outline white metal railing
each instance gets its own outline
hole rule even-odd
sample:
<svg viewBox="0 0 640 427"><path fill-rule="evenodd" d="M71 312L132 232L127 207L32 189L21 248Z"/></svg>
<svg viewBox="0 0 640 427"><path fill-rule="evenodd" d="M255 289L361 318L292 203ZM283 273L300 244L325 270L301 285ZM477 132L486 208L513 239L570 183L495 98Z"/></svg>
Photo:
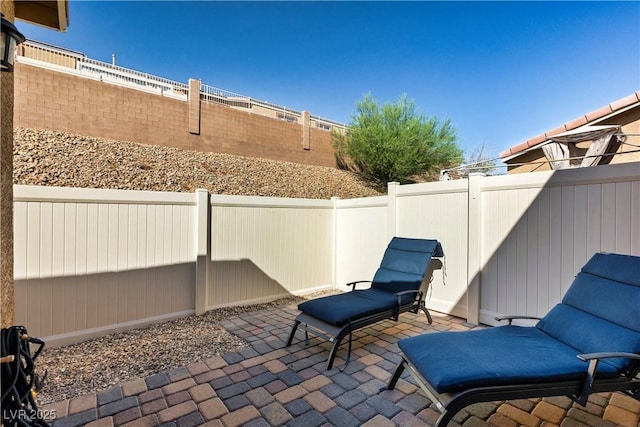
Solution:
<svg viewBox="0 0 640 427"><path fill-rule="evenodd" d="M59 65L51 58L64 57L71 60L64 63L69 67L75 66L75 70L82 75L89 76L93 78L142 89L165 95L177 96L184 100L188 99L189 89L188 84L175 81L89 58L78 52L34 41L26 41L18 52L20 57L21 51L27 58L39 60L38 65L43 65L50 62ZM253 113L267 116L293 123L301 123L302 112L211 86L202 84L200 94L200 99L206 102L215 103L249 111ZM329 131L335 129L343 131L347 128L344 124L331 120L311 115L310 119L313 127Z"/></svg>
<svg viewBox="0 0 640 427"><path fill-rule="evenodd" d="M18 61L80 75L98 80L111 82L133 88L178 98L184 100L188 100L188 85L178 82L130 69L88 58L81 53L33 41L26 41L20 46L17 57Z"/></svg>
<svg viewBox="0 0 640 427"><path fill-rule="evenodd" d="M186 84L155 76L149 74L88 58L80 58L77 63L77 69L81 72L95 76L99 76L101 79L123 83L130 85L137 85L142 86L148 89L156 90L162 93L176 93L182 95L188 95L188 85Z"/></svg>
<svg viewBox="0 0 640 427"><path fill-rule="evenodd" d="M335 129L343 131L346 131L347 127L345 124L324 118L314 115L310 116L312 123L315 123L317 128L330 131Z"/></svg>
<svg viewBox="0 0 640 427"><path fill-rule="evenodd" d="M203 101L221 104L236 108L250 110L255 113L276 117L278 119L293 123L299 123L302 118L302 113L298 111L247 96L232 92L212 86L203 84L201 87L201 92L200 96ZM345 130L347 125L317 116L311 115L310 120L317 128L329 131L335 128Z"/></svg>
<svg viewBox="0 0 640 427"><path fill-rule="evenodd" d="M257 113L275 117L279 119L294 123L298 123L303 114L300 112L253 98L208 85L202 84L200 96L202 100L209 102L226 105L232 107L250 110Z"/></svg>

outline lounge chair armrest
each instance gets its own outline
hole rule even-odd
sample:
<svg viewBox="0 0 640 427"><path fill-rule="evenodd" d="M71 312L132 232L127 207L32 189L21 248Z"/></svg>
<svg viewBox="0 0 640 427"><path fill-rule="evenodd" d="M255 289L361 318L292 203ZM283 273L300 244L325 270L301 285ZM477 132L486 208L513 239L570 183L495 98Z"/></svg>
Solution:
<svg viewBox="0 0 640 427"><path fill-rule="evenodd" d="M596 353L580 354L576 356L583 361L587 361L603 359L610 358L624 358L640 360L640 354L623 352L599 352L601 353Z"/></svg>
<svg viewBox="0 0 640 427"><path fill-rule="evenodd" d="M422 291L418 289L419 290L407 290L401 291L394 293L394 296L397 296L397 308L401 307L403 303L402 298L405 295L412 294L416 294L416 296L413 301L414 301L414 303L419 301L422 300L422 295L423 295Z"/></svg>
<svg viewBox="0 0 640 427"><path fill-rule="evenodd" d="M499 322L502 321L507 320L509 325L511 325L513 320L541 320L541 318L540 317L532 316L523 316L513 315L511 316L497 316L496 315L495 320Z"/></svg>
<svg viewBox="0 0 640 427"><path fill-rule="evenodd" d="M359 281L355 281L347 283L346 282L346 286L351 286L353 291L354 290L355 290L357 284L362 283L372 283L372 281L368 280L361 280Z"/></svg>
<svg viewBox="0 0 640 427"><path fill-rule="evenodd" d="M401 296L413 293L416 294L422 292L419 290L404 290L406 291L402 291L394 293L395 296Z"/></svg>
<svg viewBox="0 0 640 427"><path fill-rule="evenodd" d="M623 352L600 352L594 353L580 354L576 356L581 360L589 363L585 380L582 387L581 394L575 400L582 405L586 405L587 400L591 390L599 362L601 359L614 358L624 358L640 360L640 354Z"/></svg>

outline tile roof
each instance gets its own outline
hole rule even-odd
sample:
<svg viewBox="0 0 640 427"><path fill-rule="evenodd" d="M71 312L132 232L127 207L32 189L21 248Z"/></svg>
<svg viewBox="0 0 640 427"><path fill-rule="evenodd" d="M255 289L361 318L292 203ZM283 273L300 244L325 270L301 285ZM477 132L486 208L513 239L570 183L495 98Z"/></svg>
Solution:
<svg viewBox="0 0 640 427"><path fill-rule="evenodd" d="M498 157L503 158L521 153L527 149L547 141L551 136L583 126L607 115L637 103L640 102L640 90L633 94L613 102L605 106L566 123L560 126L512 147L500 153Z"/></svg>

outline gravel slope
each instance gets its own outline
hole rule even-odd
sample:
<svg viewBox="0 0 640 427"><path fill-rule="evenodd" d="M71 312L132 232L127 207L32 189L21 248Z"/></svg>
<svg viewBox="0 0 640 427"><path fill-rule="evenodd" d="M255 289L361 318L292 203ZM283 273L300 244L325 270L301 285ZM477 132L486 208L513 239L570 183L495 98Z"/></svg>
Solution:
<svg viewBox="0 0 640 427"><path fill-rule="evenodd" d="M116 385L164 371L180 367L215 356L238 350L248 346L244 340L226 331L219 323L223 319L276 306L285 306L298 303L307 299L328 294L328 292L320 292L304 297L294 296L266 303L217 309L200 316L193 315L167 322L152 325L124 332L116 333L59 348L46 347L36 361L36 371L41 375L48 371L43 388L38 395L38 403L42 405L108 389ZM190 335L197 330L197 339L184 339L185 335Z"/></svg>
<svg viewBox="0 0 640 427"><path fill-rule="evenodd" d="M55 131L15 128L14 133L14 184L179 192L192 192L198 188L203 188L214 194L265 196L296 198L329 199L334 196L349 198L376 196L381 194L352 173L332 168L215 153L206 153L88 137Z"/></svg>

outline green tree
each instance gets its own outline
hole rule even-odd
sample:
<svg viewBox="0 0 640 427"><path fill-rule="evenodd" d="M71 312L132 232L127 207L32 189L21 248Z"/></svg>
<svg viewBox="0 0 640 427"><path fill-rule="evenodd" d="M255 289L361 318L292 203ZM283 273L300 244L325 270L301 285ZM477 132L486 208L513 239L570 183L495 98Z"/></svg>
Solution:
<svg viewBox="0 0 640 427"><path fill-rule="evenodd" d="M403 95L394 103L381 105L370 94L366 94L361 101L357 102L357 111L353 116L347 134L333 133L333 140L339 165L348 166L360 173L365 177L379 184L395 181L402 183L410 182L412 177L421 174L429 176L437 176L439 170L459 164L462 158L462 151L456 144L456 132L448 119L442 123L435 117L428 118L417 113L413 102Z"/></svg>

